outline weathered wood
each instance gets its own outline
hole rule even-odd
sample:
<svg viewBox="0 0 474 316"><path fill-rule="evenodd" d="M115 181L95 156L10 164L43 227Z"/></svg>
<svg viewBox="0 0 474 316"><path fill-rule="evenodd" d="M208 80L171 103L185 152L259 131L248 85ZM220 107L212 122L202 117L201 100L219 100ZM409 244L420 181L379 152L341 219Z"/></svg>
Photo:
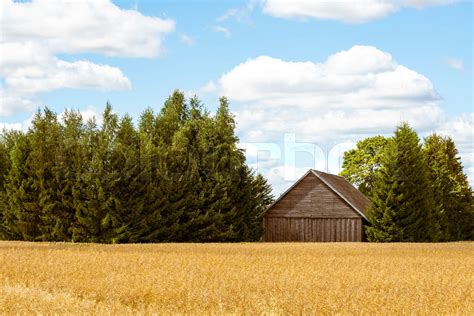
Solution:
<svg viewBox="0 0 474 316"><path fill-rule="evenodd" d="M335 242L362 241L362 219L352 218L326 218L322 219L312 218L282 218L270 217L265 219L265 240L274 242L283 241L295 241L318 242Z"/></svg>
<svg viewBox="0 0 474 316"><path fill-rule="evenodd" d="M284 198L280 200L270 209L265 214L266 217L300 217L323 218L343 217L346 218L359 218L360 216L343 200L314 175L310 174L296 185Z"/></svg>
<svg viewBox="0 0 474 316"><path fill-rule="evenodd" d="M364 240L363 229L363 224L361 215L357 212L342 198L317 177L313 174L309 174L299 182L283 197L268 210L264 216L265 241L271 241L275 242L282 241L331 242L352 242Z"/></svg>

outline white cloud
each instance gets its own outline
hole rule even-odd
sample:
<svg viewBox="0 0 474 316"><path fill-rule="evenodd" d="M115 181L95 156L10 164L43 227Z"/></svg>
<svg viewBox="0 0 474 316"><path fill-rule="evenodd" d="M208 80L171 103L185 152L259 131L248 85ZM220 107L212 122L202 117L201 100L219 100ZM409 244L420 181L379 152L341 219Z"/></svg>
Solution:
<svg viewBox="0 0 474 316"><path fill-rule="evenodd" d="M428 78L396 62L391 55L370 46L355 46L350 49L331 55L324 63L286 61L266 56L257 57L240 64L221 76L219 80L219 89L220 93L244 105L236 110L240 131L247 132L250 141L260 141L289 132L297 132L302 137L315 141L323 141L338 139L339 135L355 135L381 132L391 132L400 121L407 120L418 129L425 129L442 120L442 112L439 106L440 98Z"/></svg>
<svg viewBox="0 0 474 316"><path fill-rule="evenodd" d="M172 20L146 16L134 10L127 10L121 9L108 0L68 1L33 0L32 2L13 2L6 0L1 0L2 12L2 42L18 42L39 41L51 51L58 53L76 53L89 52L114 56L141 57L155 57L162 51L161 42L164 35L174 30L176 24Z"/></svg>
<svg viewBox="0 0 474 316"><path fill-rule="evenodd" d="M13 89L23 95L28 95L63 88L94 88L104 90L125 90L131 88L131 83L122 73L120 69L106 65L95 64L88 61L67 62L53 57L48 63L37 66L25 67L20 67L8 74L5 80L5 87L8 89Z"/></svg>
<svg viewBox="0 0 474 316"><path fill-rule="evenodd" d="M21 111L28 111L39 105L38 98L40 93L63 88L78 88L106 90L126 90L131 88L131 83L119 68L94 63L86 60L68 61L58 59L57 54L93 53L111 56L134 57L157 57L162 51L162 37L175 29L173 20L145 16L136 11L120 9L108 0L72 1L62 1L34 0L30 2L15 2L0 0L2 13L0 23L1 34L0 41L0 76L4 79L0 91L0 116L10 115Z"/></svg>
<svg viewBox="0 0 474 316"><path fill-rule="evenodd" d="M264 0L263 12L269 15L282 18L288 18L305 19L312 18L324 20L336 20L351 23L362 23L381 18L397 11L403 8L415 8L420 9L428 6L449 4L454 2L454 0L369 0L347 1L319 0L306 0L292 1L270 0Z"/></svg>
<svg viewBox="0 0 474 316"><path fill-rule="evenodd" d="M217 92L228 97L233 105L233 111L236 115L237 130L241 140L246 143L272 143L281 144L285 133L294 133L297 142L307 142L328 150L343 142L356 142L362 138L379 134L392 135L395 128L401 121L406 121L422 135L434 131L446 130L447 135L452 135L458 145L466 170L474 170L474 159L472 159L473 145L472 133L474 129L472 114L449 119L441 107L441 99L430 80L421 74L400 64L389 54L371 46L355 46L350 49L333 54L323 62L303 61L288 61L266 56L262 56L250 59L234 67L220 77L216 84ZM338 169L338 163L330 157L329 164L333 170ZM472 172L469 179L474 179Z"/></svg>
<svg viewBox="0 0 474 316"><path fill-rule="evenodd" d="M231 36L231 32L228 28L221 26L213 26L212 29L215 32L222 33L225 37L229 38Z"/></svg>
<svg viewBox="0 0 474 316"><path fill-rule="evenodd" d="M37 103L34 98L38 93L64 88L87 88L105 90L126 90L131 88L131 82L123 74L120 69L106 65L95 64L88 61L80 61L70 62L64 61L52 56L41 56L41 63L35 63L33 57L31 64L26 58L24 64L13 64L11 58L7 67L2 67L0 71L1 75L5 76L4 84L0 89L0 116L6 116L19 111L32 109Z"/></svg>
<svg viewBox="0 0 474 316"><path fill-rule="evenodd" d="M464 63L462 59L450 58L448 58L446 62L447 62L448 66L455 70L459 71L463 71L464 69Z"/></svg>
<svg viewBox="0 0 474 316"><path fill-rule="evenodd" d="M188 46L192 46L196 43L196 39L195 38L185 34L181 34L180 37L180 41L186 45Z"/></svg>

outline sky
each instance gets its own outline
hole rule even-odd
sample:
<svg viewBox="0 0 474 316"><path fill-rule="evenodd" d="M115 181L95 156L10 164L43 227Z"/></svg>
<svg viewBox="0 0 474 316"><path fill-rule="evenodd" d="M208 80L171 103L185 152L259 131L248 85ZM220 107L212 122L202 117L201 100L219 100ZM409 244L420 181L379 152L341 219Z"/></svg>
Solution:
<svg viewBox="0 0 474 316"><path fill-rule="evenodd" d="M276 194L281 193L310 168L339 173L344 151L353 148L358 140L375 135L391 135L398 124L406 120L422 137L434 132L450 136L455 140L470 183L474 184L473 50L473 5L471 1L433 0L342 0L284 1L272 0L238 1L164 1L126 0L54 1L50 0L12 1L0 0L0 128L26 130L37 107L47 106L59 114L69 107L81 111L85 118L99 116L108 100L118 114L128 113L137 120L141 112L149 107L159 111L167 97L177 88L190 97L196 94L211 111L215 110L220 96L228 96L236 121L239 146L246 150L248 164L268 178Z"/></svg>

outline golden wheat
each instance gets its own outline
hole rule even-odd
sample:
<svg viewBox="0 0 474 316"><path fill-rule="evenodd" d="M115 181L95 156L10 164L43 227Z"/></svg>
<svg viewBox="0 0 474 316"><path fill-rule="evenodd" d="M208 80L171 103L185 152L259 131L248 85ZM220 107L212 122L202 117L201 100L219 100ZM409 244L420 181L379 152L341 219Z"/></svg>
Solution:
<svg viewBox="0 0 474 316"><path fill-rule="evenodd" d="M46 243L0 242L0 314L58 313L63 314L148 314L155 313L228 314L331 314L335 313L408 314L474 314L473 291L474 243L427 244L309 243L267 244L263 243L235 244L166 244L144 245L110 245Z"/></svg>

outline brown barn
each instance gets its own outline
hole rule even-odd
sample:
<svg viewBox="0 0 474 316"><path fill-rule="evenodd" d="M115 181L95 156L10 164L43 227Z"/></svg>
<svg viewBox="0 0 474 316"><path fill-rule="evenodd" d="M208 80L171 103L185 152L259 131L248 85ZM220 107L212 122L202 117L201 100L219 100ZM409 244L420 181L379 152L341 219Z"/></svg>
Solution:
<svg viewBox="0 0 474 316"><path fill-rule="evenodd" d="M265 241L277 242L282 241L338 242L361 241L365 240L364 236L363 227L367 223L366 211L370 203L366 197L343 177L338 176L315 170L310 170L275 201L264 213Z"/></svg>

